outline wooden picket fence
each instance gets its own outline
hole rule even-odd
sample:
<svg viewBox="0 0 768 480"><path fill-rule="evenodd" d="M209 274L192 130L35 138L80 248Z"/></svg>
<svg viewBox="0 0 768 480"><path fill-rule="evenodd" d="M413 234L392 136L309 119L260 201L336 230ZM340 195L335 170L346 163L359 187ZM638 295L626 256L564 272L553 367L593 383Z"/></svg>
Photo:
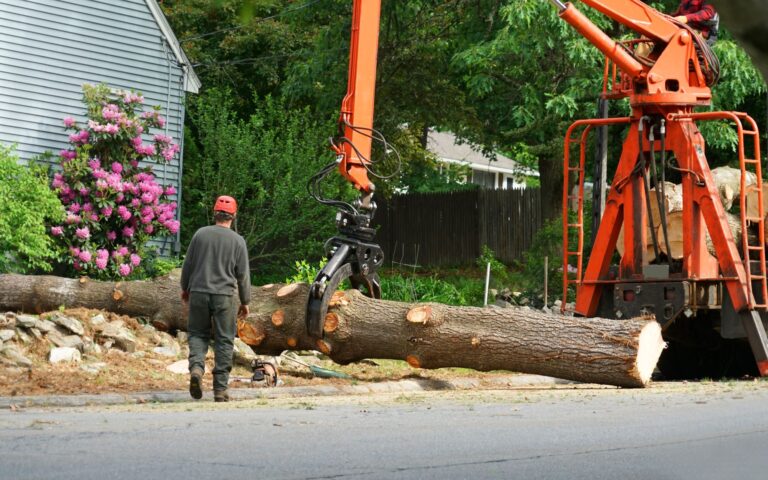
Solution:
<svg viewBox="0 0 768 480"><path fill-rule="evenodd" d="M497 259L507 263L522 259L522 253L531 246L535 234L543 224L540 214L540 190L528 188L523 190L495 190L481 189L448 193L413 194L397 195L389 199L377 199L378 209L373 222L378 228L377 241L387 254L386 265L425 266L459 266L473 264L480 255L482 246L486 245L494 251Z"/></svg>

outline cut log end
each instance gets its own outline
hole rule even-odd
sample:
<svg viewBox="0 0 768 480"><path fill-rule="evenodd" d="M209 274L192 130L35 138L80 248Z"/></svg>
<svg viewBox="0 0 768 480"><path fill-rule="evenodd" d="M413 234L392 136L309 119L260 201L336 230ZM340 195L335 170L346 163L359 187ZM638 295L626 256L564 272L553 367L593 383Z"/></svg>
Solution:
<svg viewBox="0 0 768 480"><path fill-rule="evenodd" d="M276 296L277 298L282 300L290 298L297 294L302 284L298 283L286 285L282 287L277 291Z"/></svg>
<svg viewBox="0 0 768 480"><path fill-rule="evenodd" d="M427 305L423 306L418 306L411 309L407 312L406 318L408 322L417 324L421 324L426 325L430 320L432 316L432 308Z"/></svg>
<svg viewBox="0 0 768 480"><path fill-rule="evenodd" d="M326 315L323 328L325 333L331 333L335 331L338 327L339 323L339 318L337 314L331 312Z"/></svg>
<svg viewBox="0 0 768 480"><path fill-rule="evenodd" d="M285 314L283 310L279 309L272 313L271 320L272 324L276 327L281 327L284 323L285 318Z"/></svg>
<svg viewBox="0 0 768 480"><path fill-rule="evenodd" d="M316 343L318 350L322 353L326 355L330 355L332 350L330 344L324 341L325 340L318 339Z"/></svg>
<svg viewBox="0 0 768 480"><path fill-rule="evenodd" d="M647 385L651 379L652 374L660 356L666 345L662 337L661 327L657 322L652 320L647 323L641 330L638 339L637 355L635 365L638 377L643 386Z"/></svg>
<svg viewBox="0 0 768 480"><path fill-rule="evenodd" d="M287 345L291 348L295 348L297 346L298 342L296 338L294 337L289 337L286 341Z"/></svg>
<svg viewBox="0 0 768 480"><path fill-rule="evenodd" d="M239 320L237 324L238 337L246 344L252 346L257 346L261 344L266 336L266 335L263 331L252 324L245 321Z"/></svg>
<svg viewBox="0 0 768 480"><path fill-rule="evenodd" d="M421 368L421 364L418 358L414 355L409 355L406 357L406 361L411 367L416 368Z"/></svg>

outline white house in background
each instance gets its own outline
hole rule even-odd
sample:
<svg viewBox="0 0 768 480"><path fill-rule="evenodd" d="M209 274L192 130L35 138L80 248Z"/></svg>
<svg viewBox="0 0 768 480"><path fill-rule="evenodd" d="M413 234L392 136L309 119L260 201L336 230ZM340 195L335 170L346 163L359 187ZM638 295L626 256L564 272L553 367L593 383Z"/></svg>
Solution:
<svg viewBox="0 0 768 480"><path fill-rule="evenodd" d="M68 147L68 137L61 120L71 114L79 123L86 119L82 100L82 85L103 83L115 89L141 91L147 106L160 105L166 120L164 133L183 146L184 98L186 93L197 93L201 84L162 12L157 0L0 0L0 144L17 144L17 152L23 162L47 151L55 154ZM181 152L167 164L155 165L154 169L160 183L174 185L178 193L175 200L180 201L181 189L182 156ZM154 239L163 255L179 248L177 236Z"/></svg>
<svg viewBox="0 0 768 480"><path fill-rule="evenodd" d="M427 150L436 155L439 161L446 164L460 165L471 168L471 178L467 178L468 182L480 185L485 188L498 189L526 189L525 177L539 178L539 172L523 165L501 154L496 154L494 159L490 156L483 153L479 147L466 143L458 143L455 135L449 132L438 132L430 129L427 140Z"/></svg>

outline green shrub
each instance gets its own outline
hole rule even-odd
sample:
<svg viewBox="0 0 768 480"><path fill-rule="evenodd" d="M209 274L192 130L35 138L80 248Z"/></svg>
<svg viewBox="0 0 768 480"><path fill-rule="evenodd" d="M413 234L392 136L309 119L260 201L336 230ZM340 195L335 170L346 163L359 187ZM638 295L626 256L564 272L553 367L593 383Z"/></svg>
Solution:
<svg viewBox="0 0 768 480"><path fill-rule="evenodd" d="M487 270L487 266L490 262L491 275L491 279L490 283L492 288L503 288L509 286L510 278L509 272L506 265L497 259L495 257L495 252L486 245L483 245L481 251L481 255L476 261L477 266L480 268L484 276Z"/></svg>
<svg viewBox="0 0 768 480"><path fill-rule="evenodd" d="M182 231L182 241L186 244L196 229L211 222L211 208L216 197L223 194L230 195L237 199L239 207L235 228L246 239L255 276L284 278L286 268L297 259L319 260L323 253L323 243L336 233L334 220L335 210L313 200L307 192L307 181L322 167L334 161L325 139L336 130L332 123L320 124L312 121L308 111L289 107L284 101L268 98L256 98L257 109L247 118L238 118L231 93L217 90L211 90L191 101L189 118L194 131L185 147L183 212L185 216L185 226ZM323 193L330 198L352 198L355 194L339 174L331 172Z"/></svg>
<svg viewBox="0 0 768 480"><path fill-rule="evenodd" d="M60 220L63 216L63 208L56 195L48 186L47 170L43 167L36 165L23 166L18 164L18 159L12 147L0 145L0 204L3 210L0 218L0 271L5 272L30 273L37 270L51 271L50 261L56 256L52 240L46 232L46 224Z"/></svg>
<svg viewBox="0 0 768 480"><path fill-rule="evenodd" d="M405 302L435 302L450 305L463 306L472 305L477 296L469 294L465 289L456 288L457 286L436 276L422 277L406 277L401 274L397 273L382 277L382 299Z"/></svg>
<svg viewBox="0 0 768 480"><path fill-rule="evenodd" d="M312 283L320 270L324 267L328 260L329 259L323 258L315 265L310 264L307 260L295 261L294 266L295 272L292 276L285 279L284 283Z"/></svg>

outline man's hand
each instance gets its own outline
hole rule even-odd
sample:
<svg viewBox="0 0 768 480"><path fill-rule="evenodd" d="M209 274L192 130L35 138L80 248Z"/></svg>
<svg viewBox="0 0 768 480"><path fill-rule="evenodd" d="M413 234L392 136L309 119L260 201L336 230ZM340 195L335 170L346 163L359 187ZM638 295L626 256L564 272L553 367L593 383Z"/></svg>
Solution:
<svg viewBox="0 0 768 480"><path fill-rule="evenodd" d="M679 16L674 17L674 19L681 23L686 24L688 23L687 17L683 15Z"/></svg>
<svg viewBox="0 0 768 480"><path fill-rule="evenodd" d="M181 296L182 301L186 304L189 300L189 291L182 291Z"/></svg>
<svg viewBox="0 0 768 480"><path fill-rule="evenodd" d="M249 312L249 306L247 305L240 305L238 312L238 318L244 318L248 316Z"/></svg>

